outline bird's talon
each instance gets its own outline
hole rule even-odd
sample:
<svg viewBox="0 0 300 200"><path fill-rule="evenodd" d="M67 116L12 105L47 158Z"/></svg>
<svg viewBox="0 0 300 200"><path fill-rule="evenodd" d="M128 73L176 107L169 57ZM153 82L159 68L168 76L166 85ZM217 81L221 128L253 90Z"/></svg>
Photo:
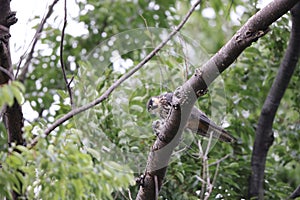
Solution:
<svg viewBox="0 0 300 200"><path fill-rule="evenodd" d="M145 186L145 175L143 174L141 174L140 177L136 178L136 180L135 180L138 185L138 186L143 187Z"/></svg>

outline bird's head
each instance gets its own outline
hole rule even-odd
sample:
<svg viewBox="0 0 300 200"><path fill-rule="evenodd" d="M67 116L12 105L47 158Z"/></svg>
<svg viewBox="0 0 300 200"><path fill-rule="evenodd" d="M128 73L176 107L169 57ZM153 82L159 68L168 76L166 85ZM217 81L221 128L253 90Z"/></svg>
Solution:
<svg viewBox="0 0 300 200"><path fill-rule="evenodd" d="M147 105L147 111L151 114L157 116L159 116L159 110L160 108L158 107L162 106L159 104L161 104L158 96L154 97L152 97L148 100Z"/></svg>
<svg viewBox="0 0 300 200"><path fill-rule="evenodd" d="M168 113L171 107L172 103L172 98L173 94L171 93L167 93L159 96L155 96L150 98L147 103L147 108L148 112L154 115L159 116L163 118L165 118L167 113Z"/></svg>
<svg viewBox="0 0 300 200"><path fill-rule="evenodd" d="M152 97L148 100L147 104L147 108L148 112L151 112L153 110L158 109L158 108L160 105L160 101L158 97Z"/></svg>

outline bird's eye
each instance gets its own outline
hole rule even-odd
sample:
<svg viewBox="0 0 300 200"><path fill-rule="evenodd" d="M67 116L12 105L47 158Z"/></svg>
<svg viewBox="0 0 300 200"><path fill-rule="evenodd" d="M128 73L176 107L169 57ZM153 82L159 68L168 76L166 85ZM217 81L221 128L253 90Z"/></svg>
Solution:
<svg viewBox="0 0 300 200"><path fill-rule="evenodd" d="M153 100L151 98L148 103L147 110L148 108L148 111L152 109L153 104Z"/></svg>

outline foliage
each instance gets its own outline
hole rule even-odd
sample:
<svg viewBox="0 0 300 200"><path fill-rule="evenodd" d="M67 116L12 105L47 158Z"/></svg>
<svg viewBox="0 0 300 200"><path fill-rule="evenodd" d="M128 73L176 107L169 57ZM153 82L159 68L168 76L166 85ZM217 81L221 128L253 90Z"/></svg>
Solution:
<svg viewBox="0 0 300 200"><path fill-rule="evenodd" d="M148 99L161 93L172 91L183 83L209 57L206 52L210 54L217 52L243 23L258 10L256 1L226 1L215 0L202 2L180 34L133 76L121 85L106 101L66 122L47 137L42 134L47 126L66 113L71 110L70 99L65 89L59 58L60 39L61 31L54 24L60 24L63 15L53 12L53 24L48 24L39 42L44 46L36 52L23 87L19 82L13 82L0 88L1 97L0 104L10 104L14 97L21 103L24 99L33 109L37 119L26 119L25 137L29 145L33 137L40 137L38 145L31 150L21 146L7 146L7 138L3 124L0 125L0 162L2 166L0 173L0 197L9 197L11 189L24 194L30 199L129 199L130 194L134 198L139 187L133 184L134 177L142 174L146 164L148 152L155 138L152 132L151 124L154 119L148 114L145 105ZM65 38L64 55L68 80L72 80L75 107L84 105L103 94L119 77L144 58L181 19L190 7L190 1L142 1L78 0L79 14L73 21L84 25L86 31L81 36L68 34ZM250 162L255 130L261 108L277 71L289 37L289 15L282 18L271 27L271 32L248 48L230 68L224 72L220 80L212 85L208 94L199 100L198 105L220 125L223 121L227 130L240 140L237 144L232 146L218 142L210 149L208 157L210 180L214 182L210 199L237 199L246 198L250 166ZM299 148L300 126L299 122L300 108L299 75L300 71L299 66L285 95L277 114L274 125L275 140L267 158L265 187L266 191L266 199L283 199L300 183L299 168ZM206 144L202 138L186 132L172 159L159 199L198 199L202 189L201 179L203 167L198 142Z"/></svg>
<svg viewBox="0 0 300 200"><path fill-rule="evenodd" d="M121 191L121 188L126 188L129 184L133 182L132 172L124 166L119 165L113 161L105 160L101 157L101 153L82 145L82 132L72 129L63 133L58 137L54 136L46 139L41 139L36 148L40 150L32 149L28 149L22 146L18 146L10 148L8 153L1 152L2 169L0 172L0 177L2 178L0 194L7 197L12 189L19 193L24 194L30 199L37 199L45 197L53 199L113 199L112 194L113 191Z"/></svg>
<svg viewBox="0 0 300 200"><path fill-rule="evenodd" d="M12 106L14 102L14 99L16 99L18 103L22 103L23 102L23 98L22 93L26 92L25 91L24 85L17 81L13 81L8 84L2 85L1 84L0 91L0 96L2 97L0 100L0 107L4 106L6 103L8 106Z"/></svg>

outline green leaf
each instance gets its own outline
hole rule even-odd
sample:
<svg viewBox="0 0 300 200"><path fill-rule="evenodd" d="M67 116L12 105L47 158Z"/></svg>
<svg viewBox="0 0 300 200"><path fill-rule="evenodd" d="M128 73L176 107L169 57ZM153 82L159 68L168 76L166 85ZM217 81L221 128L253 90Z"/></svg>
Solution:
<svg viewBox="0 0 300 200"><path fill-rule="evenodd" d="M7 178L8 181L12 183L15 187L13 188L18 192L20 192L20 187L21 189L20 183L16 176L14 176L16 175L9 172L5 171L4 173L6 178Z"/></svg>
<svg viewBox="0 0 300 200"><path fill-rule="evenodd" d="M4 100L4 102L8 104L10 106L12 106L14 102L14 96L12 90L11 92L11 87L8 85L6 84L1 88L2 92L2 96Z"/></svg>
<svg viewBox="0 0 300 200"><path fill-rule="evenodd" d="M87 152L91 154L93 158L95 158L99 161L100 161L100 157L101 159L100 154L100 153L94 149L90 148L86 148Z"/></svg>
<svg viewBox="0 0 300 200"><path fill-rule="evenodd" d="M178 172L177 174L176 172L176 176L182 184L183 182L184 184L184 177L182 173Z"/></svg>
<svg viewBox="0 0 300 200"><path fill-rule="evenodd" d="M112 177L113 176L111 172L106 169L105 169L103 170L102 171L102 172L106 179L108 179Z"/></svg>
<svg viewBox="0 0 300 200"><path fill-rule="evenodd" d="M11 85L11 90L14 96L17 100L18 103L21 104L23 104L21 103L25 100L24 99L20 90L19 89L19 88L12 86Z"/></svg>
<svg viewBox="0 0 300 200"><path fill-rule="evenodd" d="M133 110L138 111L136 112L142 113L144 109L144 108L138 105L132 105L130 108Z"/></svg>
<svg viewBox="0 0 300 200"><path fill-rule="evenodd" d="M7 162L11 168L12 167L17 168L24 165L25 161L21 154L15 151L13 151L11 155L7 158Z"/></svg>
<svg viewBox="0 0 300 200"><path fill-rule="evenodd" d="M12 83L11 81L11 85L17 87L21 92L22 93L26 92L25 91L25 87L21 82L17 81L13 81Z"/></svg>

